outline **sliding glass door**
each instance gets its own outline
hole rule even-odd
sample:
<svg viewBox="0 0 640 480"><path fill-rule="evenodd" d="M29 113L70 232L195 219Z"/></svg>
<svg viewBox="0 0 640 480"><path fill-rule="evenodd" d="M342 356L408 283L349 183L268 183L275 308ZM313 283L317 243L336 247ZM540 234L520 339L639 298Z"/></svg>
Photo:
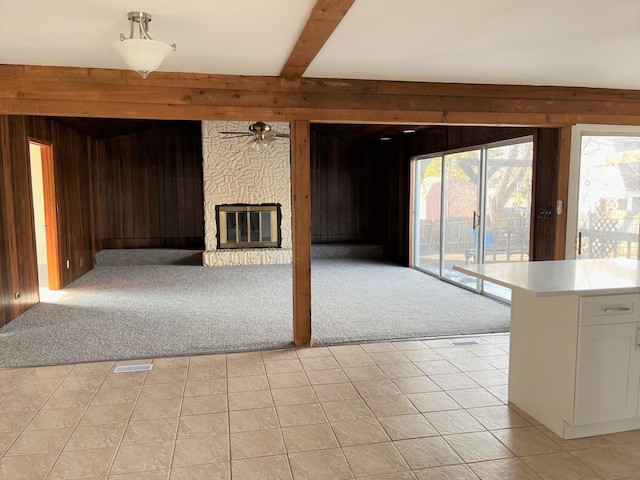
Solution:
<svg viewBox="0 0 640 480"><path fill-rule="evenodd" d="M441 248L441 206L443 162L442 156L435 156L416 160L414 164L416 184L414 186L414 197L415 201L414 210L414 266L426 272L439 276L441 267L441 260L440 256Z"/></svg>
<svg viewBox="0 0 640 480"><path fill-rule="evenodd" d="M530 137L484 145L457 151L444 152L414 159L414 227L413 257L415 267L444 280L474 291L492 296L504 301L510 301L510 290L461 274L453 269L454 265L493 262L528 261L529 246L533 143Z"/></svg>
<svg viewBox="0 0 640 480"><path fill-rule="evenodd" d="M473 149L444 155L443 188L441 199L442 204L443 232L442 248L440 254L442 261L440 276L444 279L476 291L479 287L478 279L455 271L453 267L465 261L475 260L477 251L480 245L477 241L478 219L481 208L480 201L482 149Z"/></svg>
<svg viewBox="0 0 640 480"><path fill-rule="evenodd" d="M566 259L611 258L629 258L640 259L639 243L640 239L640 127L578 125L573 129L570 192L568 210L568 233Z"/></svg>

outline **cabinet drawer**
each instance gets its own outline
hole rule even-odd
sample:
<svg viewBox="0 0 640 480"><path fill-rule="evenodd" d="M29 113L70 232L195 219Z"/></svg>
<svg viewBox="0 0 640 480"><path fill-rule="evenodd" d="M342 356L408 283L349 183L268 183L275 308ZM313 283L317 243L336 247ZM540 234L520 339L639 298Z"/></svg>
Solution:
<svg viewBox="0 0 640 480"><path fill-rule="evenodd" d="M595 325L616 324L634 322L640 322L640 294L629 294L627 295L617 295L585 297L580 297L580 326Z"/></svg>

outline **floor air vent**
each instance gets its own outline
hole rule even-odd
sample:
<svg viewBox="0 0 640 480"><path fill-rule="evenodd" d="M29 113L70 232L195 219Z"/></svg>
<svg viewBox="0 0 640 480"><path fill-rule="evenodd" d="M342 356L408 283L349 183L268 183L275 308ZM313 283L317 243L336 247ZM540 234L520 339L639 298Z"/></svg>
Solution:
<svg viewBox="0 0 640 480"><path fill-rule="evenodd" d="M124 373L144 371L150 371L152 368L152 364L142 364L138 365L133 365L119 366L115 368L113 373Z"/></svg>
<svg viewBox="0 0 640 480"><path fill-rule="evenodd" d="M474 341L462 341L460 342L453 342L451 343L455 346L463 346L474 345L478 345L478 342Z"/></svg>

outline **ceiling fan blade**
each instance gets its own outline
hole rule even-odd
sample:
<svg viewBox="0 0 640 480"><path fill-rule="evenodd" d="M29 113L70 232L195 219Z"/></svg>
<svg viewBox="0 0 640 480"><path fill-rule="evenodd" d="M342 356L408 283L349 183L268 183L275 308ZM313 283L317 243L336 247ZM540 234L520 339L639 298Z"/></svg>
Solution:
<svg viewBox="0 0 640 480"><path fill-rule="evenodd" d="M274 134L276 138L290 138L290 134L278 133L276 133Z"/></svg>
<svg viewBox="0 0 640 480"><path fill-rule="evenodd" d="M222 138L235 138L242 137L253 136L254 135L249 133L231 132L218 132L224 135L226 135L226 136Z"/></svg>

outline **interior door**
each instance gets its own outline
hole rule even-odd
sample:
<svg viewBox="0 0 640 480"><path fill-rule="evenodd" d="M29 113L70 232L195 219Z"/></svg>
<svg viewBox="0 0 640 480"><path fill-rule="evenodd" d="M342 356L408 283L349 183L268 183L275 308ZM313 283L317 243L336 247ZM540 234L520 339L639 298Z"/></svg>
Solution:
<svg viewBox="0 0 640 480"><path fill-rule="evenodd" d="M636 127L594 126L579 125L573 128L572 140L571 177L569 193L566 259L613 258L629 258L640 259L638 246L640 239L640 129Z"/></svg>

